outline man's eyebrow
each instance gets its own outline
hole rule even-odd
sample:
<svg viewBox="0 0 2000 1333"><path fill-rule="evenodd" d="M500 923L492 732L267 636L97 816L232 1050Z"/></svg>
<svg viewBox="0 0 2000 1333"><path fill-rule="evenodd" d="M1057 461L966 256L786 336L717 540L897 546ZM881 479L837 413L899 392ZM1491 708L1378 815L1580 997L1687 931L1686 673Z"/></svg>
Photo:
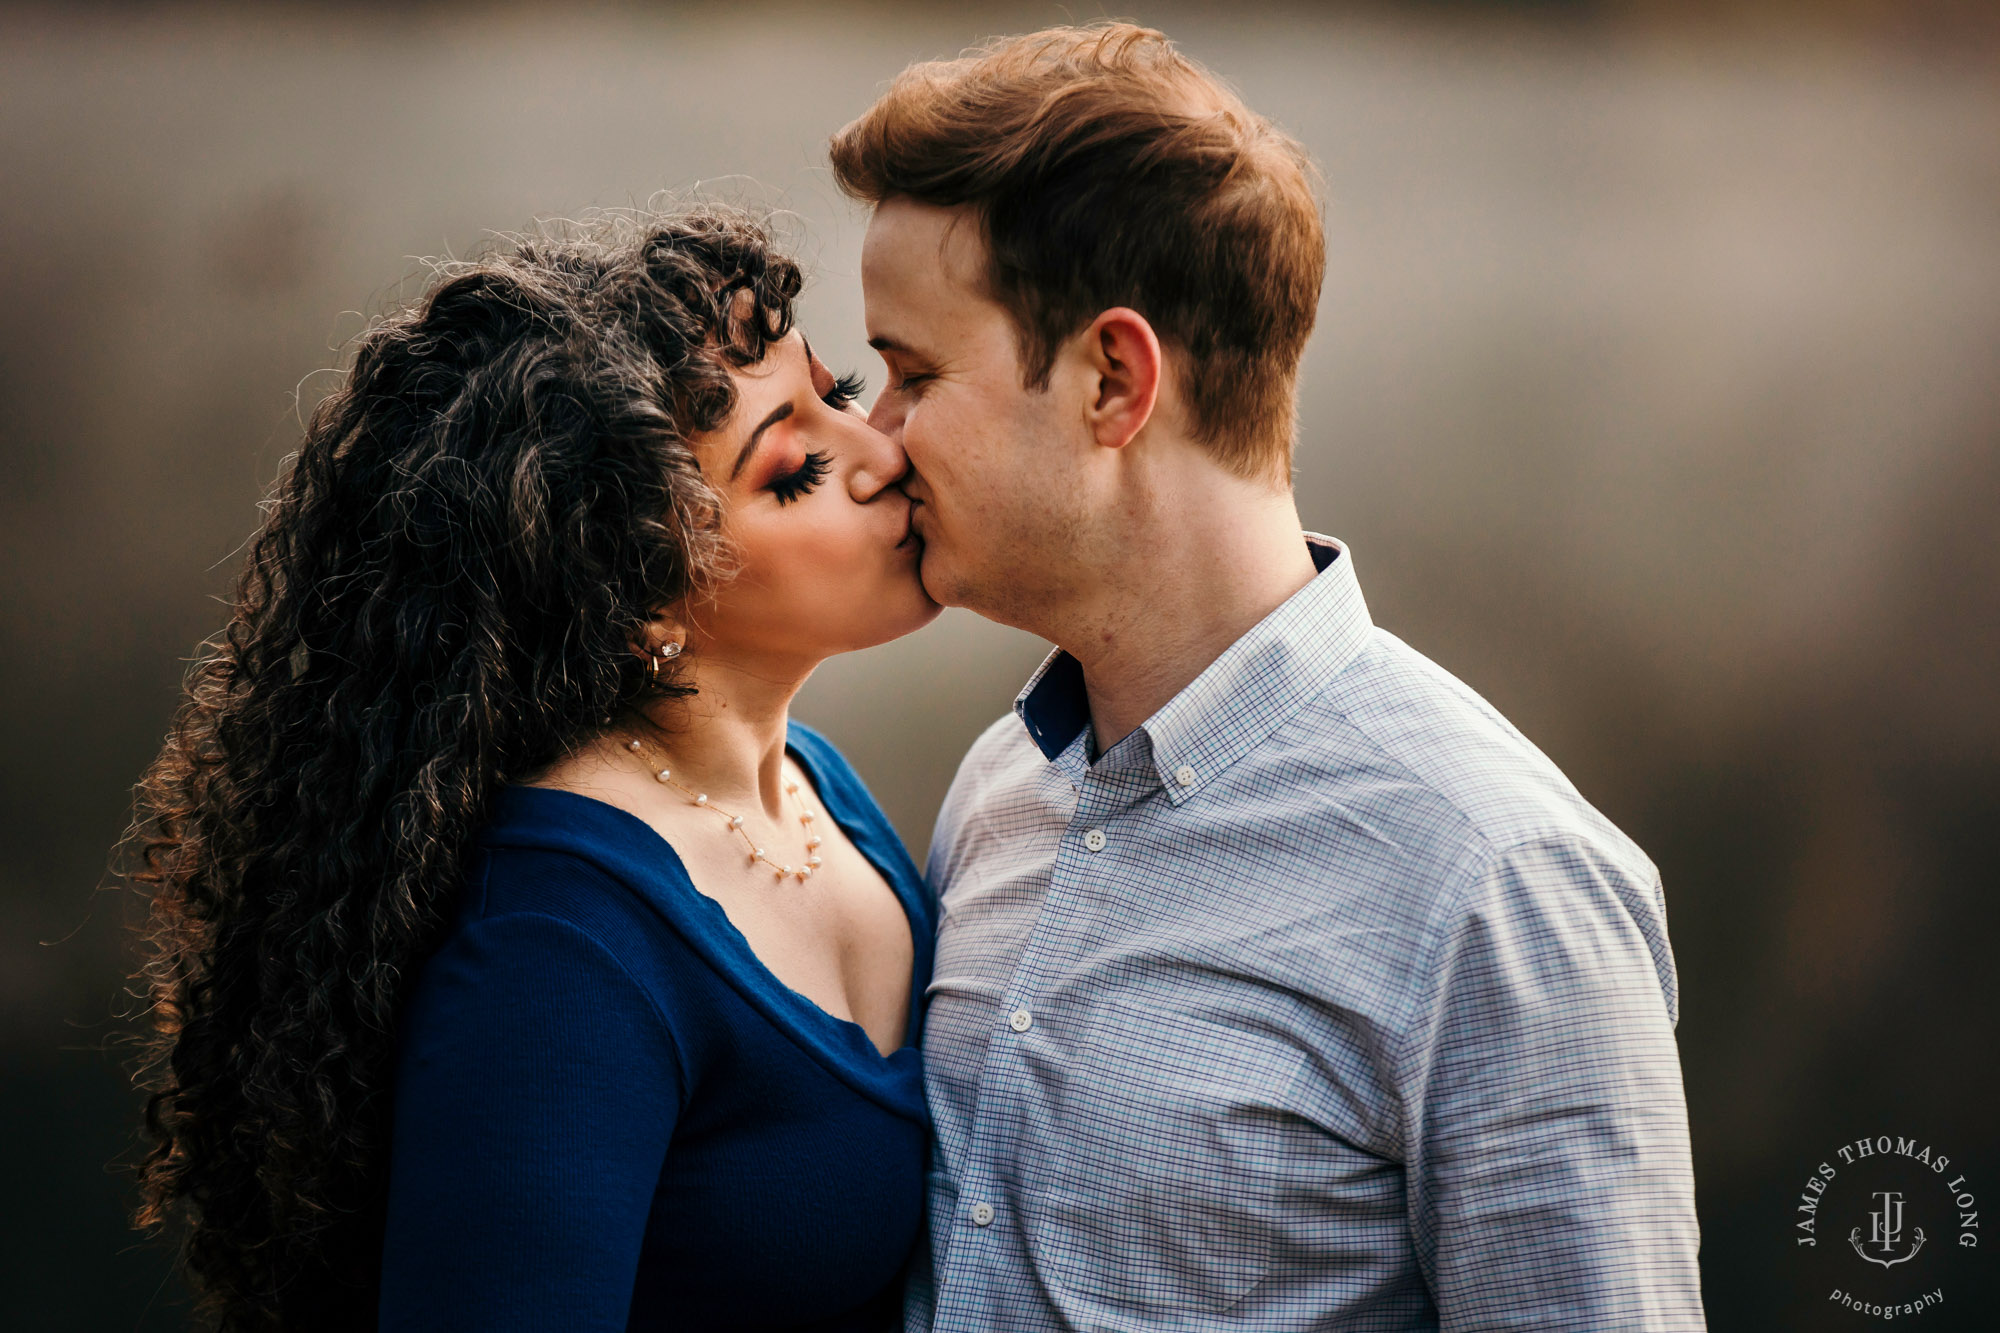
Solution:
<svg viewBox="0 0 2000 1333"><path fill-rule="evenodd" d="M885 335L878 335L868 339L867 344L870 348L878 351L892 351L906 353L910 353L912 349Z"/></svg>
<svg viewBox="0 0 2000 1333"><path fill-rule="evenodd" d="M789 417L794 412L794 403L787 401L774 409L754 428L738 455L730 474L730 480L735 480L754 451L764 431L771 426Z"/></svg>

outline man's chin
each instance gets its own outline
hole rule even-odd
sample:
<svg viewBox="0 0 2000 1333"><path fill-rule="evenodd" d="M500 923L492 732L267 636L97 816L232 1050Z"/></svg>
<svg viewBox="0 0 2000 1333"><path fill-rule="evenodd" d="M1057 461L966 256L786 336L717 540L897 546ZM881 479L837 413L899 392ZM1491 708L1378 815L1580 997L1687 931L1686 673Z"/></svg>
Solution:
<svg viewBox="0 0 2000 1333"><path fill-rule="evenodd" d="M919 558L918 572L919 580L926 596L939 606L957 606L962 604L957 598L958 587L950 574L948 563L926 542Z"/></svg>

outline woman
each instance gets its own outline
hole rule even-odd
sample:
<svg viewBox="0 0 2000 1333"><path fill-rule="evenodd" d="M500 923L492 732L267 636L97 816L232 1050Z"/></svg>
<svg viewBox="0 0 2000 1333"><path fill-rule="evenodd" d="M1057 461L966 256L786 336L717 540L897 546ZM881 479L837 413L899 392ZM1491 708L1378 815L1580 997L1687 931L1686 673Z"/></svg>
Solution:
<svg viewBox="0 0 2000 1333"><path fill-rule="evenodd" d="M187 1223L186 1261L220 1329L859 1329L885 1326L917 1236L926 1127L915 1031L930 963L931 907L905 851L858 779L829 743L787 719L788 703L819 660L914 631L938 611L920 588L900 451L852 408L858 382L832 376L791 325L800 272L748 218L707 209L529 240L443 273L423 299L365 333L343 385L320 405L250 551L230 626L192 676L184 712L143 787L156 1029L141 1224Z"/></svg>

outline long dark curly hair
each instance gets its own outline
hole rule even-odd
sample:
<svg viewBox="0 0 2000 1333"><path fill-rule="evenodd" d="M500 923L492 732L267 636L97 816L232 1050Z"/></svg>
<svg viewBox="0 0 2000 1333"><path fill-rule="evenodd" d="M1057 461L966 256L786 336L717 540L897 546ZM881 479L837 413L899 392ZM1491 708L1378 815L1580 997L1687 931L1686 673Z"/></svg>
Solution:
<svg viewBox="0 0 2000 1333"><path fill-rule="evenodd" d="M727 576L719 509L688 442L724 422L735 404L729 369L755 363L790 328L802 274L754 217L704 205L669 215L636 212L506 240L475 260L441 265L422 297L362 333L340 387L319 403L248 548L230 622L199 654L165 747L140 784L130 873L152 896L138 980L151 1009L138 1076L148 1094L138 1227L177 1233L203 1318L221 1332L374 1328L397 1022L412 978L454 917L465 850L504 783L545 767L650 692L687 693L670 675L654 681L631 645L650 616Z"/></svg>

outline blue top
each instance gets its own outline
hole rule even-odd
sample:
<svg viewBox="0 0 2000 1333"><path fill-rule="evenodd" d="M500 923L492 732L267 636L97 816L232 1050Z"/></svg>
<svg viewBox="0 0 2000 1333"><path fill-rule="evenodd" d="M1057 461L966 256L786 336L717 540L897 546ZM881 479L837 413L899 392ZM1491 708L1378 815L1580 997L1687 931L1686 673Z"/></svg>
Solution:
<svg viewBox="0 0 2000 1333"><path fill-rule="evenodd" d="M468 866L465 901L448 938L422 971L402 1023L380 1303L382 1333L698 1329L879 1330L898 1299L903 1268L919 1236L927 1124L916 1040L934 933L933 906L905 849L854 771L825 739L794 723L787 745L815 786L821 806L890 884L908 916L915 956L906 1045L885 1058L858 1024L835 1018L771 974L715 901L696 890L674 849L640 818L581 794L525 786L504 789Z"/></svg>
<svg viewBox="0 0 2000 1333"><path fill-rule="evenodd" d="M929 1212L933 1266L915 1269L907 1327L927 1333L1194 1330L1204 1333L1424 1333L1436 1330L1698 1331L1704 1327L1687 1118L1674 1035L1678 991L1658 870L1541 753L1474 692L1372 622L1345 548L1310 538L1318 576L1245 634L1146 722L1093 759L1083 672L1058 652L965 760L939 818L928 871L944 906L923 1047L937 1143Z"/></svg>

